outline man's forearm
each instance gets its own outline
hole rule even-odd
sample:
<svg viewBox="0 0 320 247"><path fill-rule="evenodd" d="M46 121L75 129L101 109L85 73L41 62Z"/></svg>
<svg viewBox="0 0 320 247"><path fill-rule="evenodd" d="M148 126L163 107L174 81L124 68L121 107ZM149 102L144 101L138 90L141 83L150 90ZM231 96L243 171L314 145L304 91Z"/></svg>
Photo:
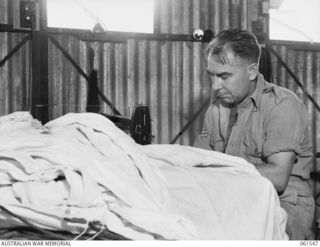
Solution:
<svg viewBox="0 0 320 247"><path fill-rule="evenodd" d="M282 193L285 189L287 185L288 181L287 177L284 177L283 172L282 173L281 169L277 169L274 164L272 164L264 162L264 163L255 164L255 166L261 175L265 177L271 181L275 188L278 193Z"/></svg>
<svg viewBox="0 0 320 247"><path fill-rule="evenodd" d="M279 193L283 192L286 188L288 183L289 177L291 173L293 165L295 161L296 157L295 153L290 151L291 152L281 152L275 153L269 156L265 159L265 162L262 162L256 165L257 170L259 171L262 176L264 176L270 180L274 186L277 192Z"/></svg>

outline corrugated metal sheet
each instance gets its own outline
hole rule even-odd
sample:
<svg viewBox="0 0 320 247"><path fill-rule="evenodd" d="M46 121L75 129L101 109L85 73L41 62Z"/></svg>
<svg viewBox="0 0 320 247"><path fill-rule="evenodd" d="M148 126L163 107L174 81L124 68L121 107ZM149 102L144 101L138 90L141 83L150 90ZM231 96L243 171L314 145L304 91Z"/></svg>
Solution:
<svg viewBox="0 0 320 247"><path fill-rule="evenodd" d="M204 30L208 29L212 30L216 33L227 28L242 28L251 30L251 21L258 19L258 0L157 0L155 8L160 13L157 13L157 20L155 23L155 30L162 33L185 34L191 34L195 29L200 28Z"/></svg>
<svg viewBox="0 0 320 247"><path fill-rule="evenodd" d="M155 136L155 143L169 143L182 129L187 124L209 95L208 87L209 83L205 80L203 51L204 47L202 43L146 41L129 40L127 43L94 43L88 44L95 52L94 66L99 72L100 89L121 113L124 116L130 118L134 108L140 102L149 106L153 125L153 133ZM194 124L178 142L185 144L191 144L195 133L199 131L199 125ZM104 103L102 111L110 114L112 110ZM196 123L202 120L197 119Z"/></svg>
<svg viewBox="0 0 320 247"><path fill-rule="evenodd" d="M6 10L10 9L8 7L8 0L0 0L0 23L5 24L9 23L8 22L8 11Z"/></svg>
<svg viewBox="0 0 320 247"><path fill-rule="evenodd" d="M95 42L86 44L72 37L59 37L59 41L68 51L73 58L78 61L81 67L89 72L89 63L88 50L92 49L95 55L93 67L98 71L99 87L104 94L124 116L130 118L135 106L141 102L149 106L152 120L155 143L169 143L193 117L196 112L200 109L210 94L209 83L205 75L205 63L203 52L205 45L200 43L147 41L130 40L126 43L101 43ZM87 92L87 83L67 61L60 51L50 42L49 47L50 60L49 65L49 97L51 118L55 118L68 112L85 112ZM192 143L194 136L202 126L200 117L195 122L177 142L188 145ZM101 112L112 114L111 109L101 100Z"/></svg>
<svg viewBox="0 0 320 247"><path fill-rule="evenodd" d="M85 112L86 108L88 88L87 82L67 59L59 49L50 41L48 49L49 57L48 70L49 78L49 117L51 120L69 112ZM85 43L78 40L77 38L70 36L59 35L54 37L78 64L85 73L89 74L90 70L90 61L89 50Z"/></svg>
<svg viewBox="0 0 320 247"><path fill-rule="evenodd" d="M31 72L29 50L30 46L30 42L28 41L0 68L0 115L8 114L15 111L28 110L30 100L30 85L29 81ZM16 46L25 38L27 34L12 33L0 32L0 61ZM0 0L0 24L9 24L10 20L10 15L9 0Z"/></svg>
<svg viewBox="0 0 320 247"><path fill-rule="evenodd" d="M30 42L28 41L25 45L20 48L0 69L0 115L7 114L16 111L26 110L29 106L30 86L29 82L31 69L30 64L29 50ZM25 34L0 33L0 61L27 35Z"/></svg>

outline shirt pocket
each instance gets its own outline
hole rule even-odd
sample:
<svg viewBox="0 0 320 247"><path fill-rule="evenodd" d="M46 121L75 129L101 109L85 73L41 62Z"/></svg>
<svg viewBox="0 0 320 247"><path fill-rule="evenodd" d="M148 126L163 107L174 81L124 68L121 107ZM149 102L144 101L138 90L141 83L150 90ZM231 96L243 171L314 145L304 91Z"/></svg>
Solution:
<svg viewBox="0 0 320 247"><path fill-rule="evenodd" d="M244 134L243 144L244 146L244 151L247 155L252 157L261 158L262 154L262 150L264 141L264 134L260 132L251 130L246 130Z"/></svg>

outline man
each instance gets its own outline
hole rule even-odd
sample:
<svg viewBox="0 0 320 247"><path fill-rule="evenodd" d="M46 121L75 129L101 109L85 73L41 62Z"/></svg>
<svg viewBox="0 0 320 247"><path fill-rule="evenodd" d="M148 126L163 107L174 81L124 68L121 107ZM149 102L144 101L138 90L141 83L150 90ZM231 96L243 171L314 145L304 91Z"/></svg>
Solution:
<svg viewBox="0 0 320 247"><path fill-rule="evenodd" d="M197 138L194 144L195 147L218 151L244 158L255 166L260 173L271 181L279 195L281 205L287 212L287 224L286 231L290 239L313 239L312 227L314 214L314 201L309 183L309 179L312 157L312 151L308 128L308 114L303 104L293 92L265 81L263 76L259 72L260 47L255 36L245 30L231 29L220 32L209 44L207 50L208 63L207 69L212 81L212 103L207 110L202 131Z"/></svg>

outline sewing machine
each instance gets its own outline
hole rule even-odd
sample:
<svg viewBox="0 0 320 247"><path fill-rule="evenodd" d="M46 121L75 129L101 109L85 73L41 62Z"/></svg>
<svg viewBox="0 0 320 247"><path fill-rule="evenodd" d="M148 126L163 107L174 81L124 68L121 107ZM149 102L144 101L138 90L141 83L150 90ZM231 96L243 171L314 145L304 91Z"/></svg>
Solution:
<svg viewBox="0 0 320 247"><path fill-rule="evenodd" d="M149 110L149 108L141 103L140 104L136 106L133 112L131 119L129 119L119 115L113 115L102 113L100 113L112 121L117 127L121 129L125 132L131 135L131 136L135 141L135 142L143 145L150 144L151 144L153 137L151 131L152 131L151 120Z"/></svg>

